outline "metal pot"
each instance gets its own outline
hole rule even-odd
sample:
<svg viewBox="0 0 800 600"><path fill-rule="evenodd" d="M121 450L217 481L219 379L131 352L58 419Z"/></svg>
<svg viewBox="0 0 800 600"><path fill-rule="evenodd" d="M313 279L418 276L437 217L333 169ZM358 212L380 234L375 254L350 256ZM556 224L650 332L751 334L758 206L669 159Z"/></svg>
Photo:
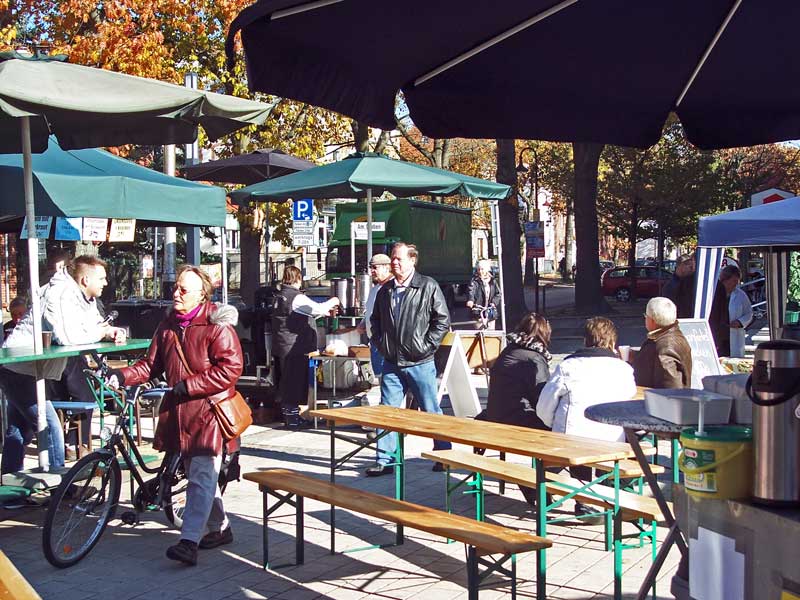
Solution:
<svg viewBox="0 0 800 600"><path fill-rule="evenodd" d="M792 340L773 340L759 345L755 352L753 373L747 383L748 394L753 402L754 486L753 493L754 501L772 505L800 505L800 419L796 414L800 401L800 342Z"/></svg>
<svg viewBox="0 0 800 600"><path fill-rule="evenodd" d="M349 301L348 286L348 278L335 278L331 280L330 293L331 297L338 297L342 311L347 309L352 305Z"/></svg>

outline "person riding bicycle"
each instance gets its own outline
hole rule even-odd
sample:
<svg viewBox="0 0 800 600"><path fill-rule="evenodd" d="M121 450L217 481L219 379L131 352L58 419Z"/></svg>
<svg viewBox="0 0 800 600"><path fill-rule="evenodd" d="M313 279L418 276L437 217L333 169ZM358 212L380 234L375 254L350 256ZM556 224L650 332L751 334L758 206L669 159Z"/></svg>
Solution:
<svg viewBox="0 0 800 600"><path fill-rule="evenodd" d="M209 549L233 542L233 534L223 506L222 498L217 481L221 467L224 441L209 403L230 397L235 391L235 385L243 370L243 353L234 326L238 318L237 310L230 305L219 306L211 302L213 285L208 275L198 267L186 264L179 271L173 294L173 310L159 325L145 357L130 367L111 371L109 379L116 377L118 385L134 385L143 383L163 372L172 391L165 396L160 408L154 443L156 449L174 453L180 452L184 462L188 485L180 542L166 549L167 558L196 566L198 549ZM192 373L187 372L179 353L180 344ZM228 452L236 451L239 440L233 440L228 443Z"/></svg>
<svg viewBox="0 0 800 600"><path fill-rule="evenodd" d="M498 307L501 300L500 288L492 274L490 260L483 259L477 262L476 276L470 281L468 289L468 298L466 305L471 311L472 316L479 328L494 330L498 311ZM485 327L482 326L485 320Z"/></svg>

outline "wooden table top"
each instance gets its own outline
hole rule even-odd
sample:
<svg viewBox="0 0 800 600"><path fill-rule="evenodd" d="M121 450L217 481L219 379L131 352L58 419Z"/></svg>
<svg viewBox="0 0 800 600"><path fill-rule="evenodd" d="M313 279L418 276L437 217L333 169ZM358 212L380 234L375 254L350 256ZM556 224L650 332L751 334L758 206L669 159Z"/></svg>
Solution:
<svg viewBox="0 0 800 600"><path fill-rule="evenodd" d="M628 443L607 442L547 431L444 415L429 414L421 411L379 405L375 406L312 410L310 416L344 424L364 425L406 434L410 434L537 458L549 464L564 465L579 465L618 460L634 457L633 450Z"/></svg>

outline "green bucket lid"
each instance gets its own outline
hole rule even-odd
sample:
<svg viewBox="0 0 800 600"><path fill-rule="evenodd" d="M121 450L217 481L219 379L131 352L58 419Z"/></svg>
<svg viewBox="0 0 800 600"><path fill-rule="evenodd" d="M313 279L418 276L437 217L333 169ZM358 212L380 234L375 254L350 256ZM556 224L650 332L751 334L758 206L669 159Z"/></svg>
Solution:
<svg viewBox="0 0 800 600"><path fill-rule="evenodd" d="M719 426L706 426L704 429L704 435L698 435L695 427L686 428L681 431L681 438L700 440L709 440L725 442L750 441L752 438L752 429L746 426L730 425L723 425Z"/></svg>

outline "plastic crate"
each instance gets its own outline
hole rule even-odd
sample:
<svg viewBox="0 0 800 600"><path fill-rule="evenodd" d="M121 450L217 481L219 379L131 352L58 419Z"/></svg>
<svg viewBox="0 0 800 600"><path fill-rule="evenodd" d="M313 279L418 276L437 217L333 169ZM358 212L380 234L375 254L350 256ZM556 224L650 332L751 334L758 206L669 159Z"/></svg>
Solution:
<svg viewBox="0 0 800 600"><path fill-rule="evenodd" d="M654 417L680 425L698 424L699 408L701 402L705 403L704 420L706 425L719 424L727 424L729 420L733 399L729 396L703 390L691 389L647 389L645 393L645 405L647 413Z"/></svg>

